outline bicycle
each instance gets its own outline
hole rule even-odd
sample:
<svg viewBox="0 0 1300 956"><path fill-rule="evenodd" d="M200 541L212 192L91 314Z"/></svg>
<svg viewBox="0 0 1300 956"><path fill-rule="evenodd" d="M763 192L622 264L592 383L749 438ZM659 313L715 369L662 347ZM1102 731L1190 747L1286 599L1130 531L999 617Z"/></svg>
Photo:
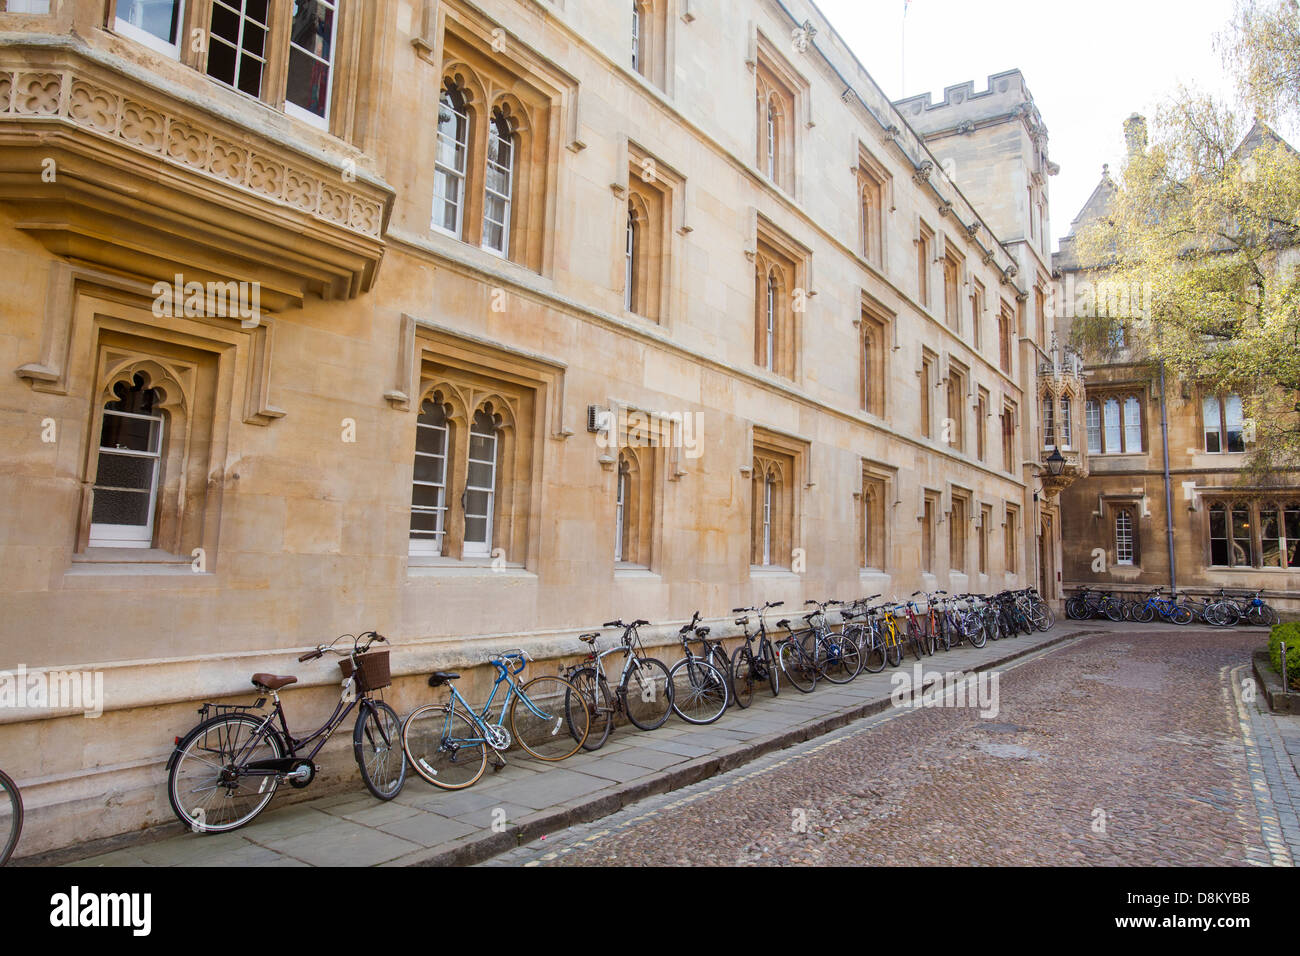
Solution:
<svg viewBox="0 0 1300 956"><path fill-rule="evenodd" d="M787 618L777 622L777 627L783 628L788 632L786 636L776 642L775 649L778 663L787 680L797 689L804 693L810 693L815 689L820 671L814 655L805 648L803 639L794 633L791 623Z"/></svg>
<svg viewBox="0 0 1300 956"><path fill-rule="evenodd" d="M1151 623L1157 615L1165 621L1180 625L1188 625L1194 618L1193 610L1184 605L1178 604L1173 597L1163 597L1164 588L1154 588L1149 591L1145 600L1134 609L1133 619L1139 623Z"/></svg>
<svg viewBox="0 0 1300 956"><path fill-rule="evenodd" d="M672 666L669 672L671 690L672 708L681 718L689 723L700 725L710 724L720 719L727 709L731 696L728 686L727 673L711 663L710 658L716 659L717 653L706 639L711 628L698 624L700 612L696 611L690 623L684 626L679 633L686 656ZM697 658L691 648L691 640L701 640L705 655Z"/></svg>
<svg viewBox="0 0 1300 956"><path fill-rule="evenodd" d="M526 753L547 763L562 760L581 750L591 727L586 708L571 706L577 695L574 686L559 676L537 676L520 687L516 679L531 659L523 649L513 649L488 659L497 672L488 701L476 712L452 683L460 677L459 673L437 671L428 678L429 687L449 687L450 701L425 705L412 712L403 723L401 733L403 749L415 772L430 784L446 790L461 790L475 783L484 773L491 752L495 772L507 764L503 754L516 741ZM497 720L492 724L489 716L501 684L506 683L506 689ZM509 713L510 730L504 726Z"/></svg>
<svg viewBox="0 0 1300 956"><path fill-rule="evenodd" d="M598 750L610 736L617 713L623 713L639 729L647 731L659 729L672 713L673 687L667 667L659 660L646 656L637 628L650 623L645 620L637 620L628 624L616 619L603 627L622 627L624 631L619 644L600 652L596 645L600 632L580 635L580 640L589 645L590 651L583 663L566 669L566 676L590 714L590 731L582 747L588 750ZM612 694L604 668L604 658L613 653L623 653L624 662L617 686Z"/></svg>
<svg viewBox="0 0 1300 956"><path fill-rule="evenodd" d="M744 709L752 700L755 682L767 680L773 697L779 696L780 681L775 652L768 635L763 615L768 609L783 606L783 601L765 603L764 607L733 608L731 612L745 614L734 622L744 630L744 642L733 651L731 665L732 685L735 690L737 703ZM757 613L759 624L757 634L750 634L748 613ZM759 643L758 655L754 653L753 642L757 636Z"/></svg>
<svg viewBox="0 0 1300 956"><path fill-rule="evenodd" d="M934 652L929 649L929 637L924 625L918 615L915 602L910 600L895 608L895 617L902 617L907 621L908 627L906 638L918 662L924 655L928 656ZM911 597L919 596L923 592L915 591ZM903 613L899 614L900 609Z"/></svg>
<svg viewBox="0 0 1300 956"><path fill-rule="evenodd" d="M260 673L252 675L252 684L273 699L272 709L264 715L257 714L268 698L261 696L254 705L223 705L206 702L199 711L202 720L177 742L167 762L169 802L177 818L197 833L227 832L246 825L265 809L283 782L299 790L311 784L317 775L316 756L354 708L360 707L353 733L353 753L368 791L385 802L397 796L405 783L406 763L397 742L402 724L390 706L371 695L391 684L388 650L370 652L371 644L387 640L372 630L356 637L347 634L298 657L299 663L321 658L326 652L341 655L342 692L333 712L320 727L300 739L291 733L278 691L297 682L297 677ZM337 641L351 637L354 643L350 653L333 649ZM315 741L311 751L300 752Z"/></svg>
<svg viewBox="0 0 1300 956"><path fill-rule="evenodd" d="M807 600L804 605L815 605L815 610L803 618L809 627L800 632L798 636L806 653L811 657L817 666L819 677L837 684L846 684L852 682L862 670L862 659L859 647L850 636L845 634L843 626L838 633L826 621L826 609L832 605L844 605L842 601L823 601Z"/></svg>
<svg viewBox="0 0 1300 956"><path fill-rule="evenodd" d="M0 835L5 841L0 847L0 866L6 865L12 856L21 834L23 823L24 811L21 793L11 778L0 770Z"/></svg>

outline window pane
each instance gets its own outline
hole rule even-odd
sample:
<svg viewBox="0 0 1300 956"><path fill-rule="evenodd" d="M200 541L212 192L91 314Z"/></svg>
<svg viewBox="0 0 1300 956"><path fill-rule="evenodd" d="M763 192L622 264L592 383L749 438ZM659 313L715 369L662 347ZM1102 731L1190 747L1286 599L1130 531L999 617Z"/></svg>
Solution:
<svg viewBox="0 0 1300 956"><path fill-rule="evenodd" d="M1203 420L1205 436L1205 452L1210 453L1219 453L1221 449L1221 431L1220 404L1218 398L1204 398L1203 403Z"/></svg>
<svg viewBox="0 0 1300 956"><path fill-rule="evenodd" d="M138 489L148 491L152 484L156 460L153 456L147 457L120 455L104 452L99 455L95 485L103 487L121 489Z"/></svg>
<svg viewBox="0 0 1300 956"><path fill-rule="evenodd" d="M1226 566L1230 564L1229 557L1227 514L1226 508L1220 504L1210 507L1209 516L1211 547L1211 564L1218 566Z"/></svg>
<svg viewBox="0 0 1300 956"><path fill-rule="evenodd" d="M177 40L182 0L118 0L116 11L117 19L167 44L175 44Z"/></svg>
<svg viewBox="0 0 1300 956"><path fill-rule="evenodd" d="M1098 401L1089 400L1085 406L1086 428L1089 454L1098 454L1102 453L1101 428L1101 412Z"/></svg>
<svg viewBox="0 0 1300 956"><path fill-rule="evenodd" d="M92 513L92 523L97 524L124 525L144 527L149 524L151 496L148 489L141 491L132 491L106 490L97 488L94 492L94 503Z"/></svg>
<svg viewBox="0 0 1300 956"><path fill-rule="evenodd" d="M441 507L443 503L443 488L421 483L413 486L412 504L421 508L434 508Z"/></svg>
<svg viewBox="0 0 1300 956"><path fill-rule="evenodd" d="M1284 514L1284 520L1286 563L1287 567L1293 568L1300 567L1300 506L1293 504L1287 504Z"/></svg>
<svg viewBox="0 0 1300 956"><path fill-rule="evenodd" d="M1242 403L1240 397L1235 395L1230 395L1225 399L1224 404L1226 431L1226 450L1231 453L1244 453L1243 422Z"/></svg>
<svg viewBox="0 0 1300 956"><path fill-rule="evenodd" d="M1117 399L1107 399L1104 404L1105 452L1113 454L1120 452L1122 447L1121 436L1119 403Z"/></svg>
<svg viewBox="0 0 1300 956"><path fill-rule="evenodd" d="M467 483L471 488L490 489L493 485L493 465L488 462L471 461L468 468Z"/></svg>
<svg viewBox="0 0 1300 956"><path fill-rule="evenodd" d="M1262 564L1266 567L1282 567L1282 560L1279 513L1272 508L1260 511L1261 551Z"/></svg>
<svg viewBox="0 0 1300 956"><path fill-rule="evenodd" d="M1060 416L1058 427L1061 439L1060 443L1062 447L1068 449L1072 448L1072 423L1071 419L1072 411L1071 400L1067 397L1062 397L1061 402Z"/></svg>
<svg viewBox="0 0 1300 956"><path fill-rule="evenodd" d="M286 97L287 101L308 112L322 118L326 118L329 102L336 4L325 0L296 0L293 11Z"/></svg>
<svg viewBox="0 0 1300 956"><path fill-rule="evenodd" d="M467 514L465 522L465 539L467 543L486 544L486 537L487 525L486 518L480 517L472 517Z"/></svg>
<svg viewBox="0 0 1300 956"><path fill-rule="evenodd" d="M1116 559L1118 564L1125 565L1132 565L1134 557L1133 544L1133 526L1131 513L1125 509L1116 513Z"/></svg>
<svg viewBox="0 0 1300 956"><path fill-rule="evenodd" d="M1233 539L1232 556L1234 565L1253 566L1254 561L1249 512L1247 508L1234 508L1232 512L1232 525Z"/></svg>
<svg viewBox="0 0 1300 956"><path fill-rule="evenodd" d="M131 417L116 415L109 411L104 412L100 448L119 449L147 452L157 452L160 432L160 422L156 419Z"/></svg>
<svg viewBox="0 0 1300 956"><path fill-rule="evenodd" d="M1130 453L1140 452L1142 448L1142 442L1140 404L1136 398L1132 397L1125 400L1124 407L1125 431L1125 452Z"/></svg>

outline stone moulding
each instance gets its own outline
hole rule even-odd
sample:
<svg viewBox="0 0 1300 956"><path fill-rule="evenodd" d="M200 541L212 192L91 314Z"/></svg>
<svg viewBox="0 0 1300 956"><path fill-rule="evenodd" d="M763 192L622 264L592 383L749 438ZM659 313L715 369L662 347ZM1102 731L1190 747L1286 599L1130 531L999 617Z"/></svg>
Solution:
<svg viewBox="0 0 1300 956"><path fill-rule="evenodd" d="M54 252L156 279L181 271L233 275L262 282L264 300L272 309L299 303L309 291L327 298L350 298L371 287L384 251L383 235L394 197L391 191L291 151L263 134L191 107L141 82L106 70L73 54L23 49L21 64L0 61L0 197L19 207L19 227L35 235Z"/></svg>

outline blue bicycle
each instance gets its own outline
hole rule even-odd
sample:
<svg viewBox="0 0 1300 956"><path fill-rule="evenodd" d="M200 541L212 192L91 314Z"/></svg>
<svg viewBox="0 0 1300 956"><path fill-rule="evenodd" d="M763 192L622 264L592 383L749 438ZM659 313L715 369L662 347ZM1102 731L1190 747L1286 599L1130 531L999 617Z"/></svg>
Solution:
<svg viewBox="0 0 1300 956"><path fill-rule="evenodd" d="M1157 616L1165 621L1180 625L1190 624L1194 617L1192 610L1186 606L1178 603L1172 598L1163 596L1164 588L1155 588L1150 591L1144 602L1134 607L1132 614L1134 622L1149 623Z"/></svg>
<svg viewBox="0 0 1300 956"><path fill-rule="evenodd" d="M451 697L447 703L425 705L407 716L402 728L402 745L412 768L427 782L442 789L457 790L469 787L483 775L491 753L496 771L506 764L502 754L515 742L536 759L552 762L567 758L581 749L590 729L590 715L577 688L559 676L538 676L520 687L516 679L531 658L519 648L489 659L498 672L488 702L476 712L452 683L460 674L436 671L428 680L430 687L448 686ZM490 720L490 712L502 683L507 688L496 723Z"/></svg>

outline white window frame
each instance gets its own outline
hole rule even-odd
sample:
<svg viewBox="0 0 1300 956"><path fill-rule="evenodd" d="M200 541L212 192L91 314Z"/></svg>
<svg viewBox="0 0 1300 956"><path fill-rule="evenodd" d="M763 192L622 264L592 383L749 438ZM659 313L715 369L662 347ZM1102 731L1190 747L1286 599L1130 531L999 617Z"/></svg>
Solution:
<svg viewBox="0 0 1300 956"><path fill-rule="evenodd" d="M1102 411L1101 402L1096 399L1088 399L1085 403L1085 426L1087 446L1089 453L1099 455L1103 453L1102 434Z"/></svg>
<svg viewBox="0 0 1300 956"><path fill-rule="evenodd" d="M637 0L633 0L632 7L632 67L635 72L641 73L641 6Z"/></svg>
<svg viewBox="0 0 1300 956"><path fill-rule="evenodd" d="M772 542L771 535L771 514L775 481L773 475L769 474L765 477L764 484L763 519L763 543L762 566L766 567L771 565L771 546Z"/></svg>
<svg viewBox="0 0 1300 956"><path fill-rule="evenodd" d="M412 486L431 487L437 489L437 504L430 506L414 504L414 491L412 498L412 513L426 514L433 513L435 517L435 531L431 537L424 534L410 536L408 550L409 556L441 556L446 532L447 494L450 431L448 425L434 425L417 422L417 436L415 458L440 458L442 463L442 483L422 481L413 477ZM420 452L419 447L418 432L420 428L442 432L442 453Z"/></svg>
<svg viewBox="0 0 1300 956"><path fill-rule="evenodd" d="M160 474L165 423L162 414L148 415L104 409L102 413L105 417L110 416L156 422L156 438L153 451L145 451L99 446L95 472L98 474L99 459L106 454L121 457L147 458L153 461L149 493L148 520L145 525L126 525L102 523L92 523L89 534L88 547L150 548L152 544L157 505L159 472ZM142 489L118 489L99 485L96 478L93 491L123 490L134 494L140 493Z"/></svg>
<svg viewBox="0 0 1300 956"><path fill-rule="evenodd" d="M766 322L765 339L765 369L771 372L775 372L775 339L776 317L776 284L774 276L769 272L767 282Z"/></svg>
<svg viewBox="0 0 1300 956"><path fill-rule="evenodd" d="M1141 409L1141 402L1134 396L1127 396L1122 404L1122 417L1124 446L1123 450L1125 454L1135 454L1143 452Z"/></svg>
<svg viewBox="0 0 1300 956"><path fill-rule="evenodd" d="M1121 566L1133 566L1135 554L1134 547L1134 522L1132 512L1127 508L1119 508L1115 514L1115 543L1116 565Z"/></svg>
<svg viewBox="0 0 1300 956"><path fill-rule="evenodd" d="M326 60L314 53L297 46L290 36L286 64L286 71L291 68L293 51L296 47L303 54L328 65L328 73L324 109L324 115L320 116L285 99L285 114L321 129L328 129L332 106L332 94L337 65L337 43L339 19L339 10L342 0L316 0L327 5L333 13L329 46L331 59Z"/></svg>
<svg viewBox="0 0 1300 956"><path fill-rule="evenodd" d="M497 123L505 120L493 115L489 118L488 147L485 159L483 225L481 246L485 251L502 258L509 258L510 226L514 176L515 172L515 142L513 136L501 136ZM504 173L506 193L498 192L490 187L491 178L490 168L495 167ZM493 160L492 142L494 138L508 150L509 164L504 165ZM488 242L489 225L500 225L502 246L499 250ZM503 206L503 220L499 223L489 217L489 209L493 198L500 200Z"/></svg>
<svg viewBox="0 0 1300 956"><path fill-rule="evenodd" d="M142 27L131 24L127 19L114 15L114 31L124 36L170 58L179 59L179 52L185 21L185 0L176 0L176 23L177 37L175 42L167 42L150 33Z"/></svg>
<svg viewBox="0 0 1300 956"><path fill-rule="evenodd" d="M624 301L625 311L633 312L634 280L634 267L636 251L636 221L635 212L630 203L628 208L625 250L625 292Z"/></svg>
<svg viewBox="0 0 1300 956"><path fill-rule="evenodd" d="M1044 449L1050 450L1056 446L1056 411L1055 398L1049 393L1045 393L1042 401L1043 419L1042 428Z"/></svg>
<svg viewBox="0 0 1300 956"><path fill-rule="evenodd" d="M1071 416L1072 410L1072 403L1069 396L1062 396L1060 403L1060 415L1057 429L1061 439L1060 447L1071 451L1073 438Z"/></svg>
<svg viewBox="0 0 1300 956"><path fill-rule="evenodd" d="M767 147L766 151L767 167L767 177L772 183L776 183L777 177L777 150L776 111L774 105L774 95L770 95L767 102Z"/></svg>
<svg viewBox="0 0 1300 956"><path fill-rule="evenodd" d="M495 486L500 448L500 437L496 430L489 432L478 431L476 425L471 425L469 448L472 449L474 436L491 440L492 455L491 459L477 459L472 457L472 452L467 454L466 486L463 508L466 525L464 541L464 556L482 557L490 555L492 549L493 531L493 516L495 504ZM469 481L469 467L475 464L486 464L490 466L490 487L471 485ZM467 523L470 518L485 518L485 541L470 541ZM470 513L468 506L469 494L475 492L486 492L486 514Z"/></svg>
<svg viewBox="0 0 1300 956"><path fill-rule="evenodd" d="M434 230L459 240L463 238L464 212L466 201L467 170L469 150L469 114L456 109L452 92L444 89L439 98L439 121L436 133L434 198L431 225ZM456 184L458 198L454 203L456 218L454 230L450 230L441 224L445 216L439 215L449 203L445 191L440 197L438 190L438 182ZM463 134L463 140L446 138L442 132L441 111L445 107L453 114L453 121L460 120L460 128ZM450 143L459 151L460 167L449 166L441 161L443 142Z"/></svg>
<svg viewBox="0 0 1300 956"><path fill-rule="evenodd" d="M615 537L614 562L618 563L624 561L623 548L625 530L627 486L629 476L625 463L620 463L617 477L616 492Z"/></svg>

